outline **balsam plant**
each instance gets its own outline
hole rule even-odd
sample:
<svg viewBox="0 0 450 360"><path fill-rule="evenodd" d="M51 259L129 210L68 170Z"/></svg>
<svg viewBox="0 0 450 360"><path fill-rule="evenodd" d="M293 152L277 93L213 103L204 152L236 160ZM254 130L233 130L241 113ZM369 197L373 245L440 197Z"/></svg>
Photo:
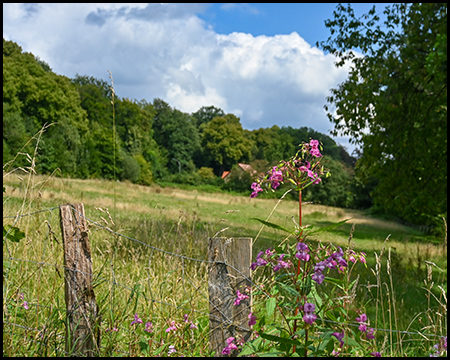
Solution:
<svg viewBox="0 0 450 360"><path fill-rule="evenodd" d="M302 226L302 190L309 186L319 184L324 176L329 177L330 173L323 166L322 146L317 139L301 144L298 152L287 161L282 160L278 165L271 168L265 177L259 179L252 184L252 199L267 186L273 191L283 183L290 183L299 194L299 221L293 230L259 219L255 219L265 225L289 233L287 240L275 248L259 252L251 268L254 271L264 270L272 281L254 290L253 296L263 295L265 307L263 316L254 311L248 315L250 325L254 332L252 340L240 346L240 355L311 356L349 354L380 356L380 352L376 351L374 329L370 327L369 320L364 312L351 306L358 280L351 280L350 275L358 262L365 264L365 253L356 253L350 248L344 250L331 244L325 245L319 242L318 245L309 240L312 234L338 226L349 219L325 228L315 229L309 226ZM223 354L229 354L230 350L238 348L233 337L227 340L228 346L223 350ZM235 305L239 306L239 297L243 295L238 293ZM352 321L355 326L349 326Z"/></svg>

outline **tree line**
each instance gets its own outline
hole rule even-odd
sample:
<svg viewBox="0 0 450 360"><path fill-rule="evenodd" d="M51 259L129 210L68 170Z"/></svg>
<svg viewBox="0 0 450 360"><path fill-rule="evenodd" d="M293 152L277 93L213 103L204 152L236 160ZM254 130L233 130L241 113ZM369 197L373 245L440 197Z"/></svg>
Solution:
<svg viewBox="0 0 450 360"><path fill-rule="evenodd" d="M334 187L328 186L314 194L315 202L344 207L357 206L351 191L355 160L345 149L328 136L307 127L295 128L274 126L251 131L243 128L238 117L213 106L204 106L190 115L170 106L166 101L157 98L150 102L143 100L138 101L116 96L108 82L85 75L77 75L72 79L54 73L50 66L32 54L24 52L18 44L3 39L3 164L9 163L19 153L33 154L35 143L31 142L22 150L23 145L46 124L50 125L40 139L36 168L37 172L49 174L56 171L63 176L82 178L93 178L116 179L146 185L154 183L173 182L196 184L212 184L227 189L249 193L252 180L249 174L235 172L226 184L220 177L223 171L235 168L238 163L249 163L259 171L265 171L281 159L288 158L296 152L300 143L311 138L320 139L324 146L324 155L328 155L330 167L334 176L329 181L336 183ZM27 166L26 156L16 157L15 166Z"/></svg>

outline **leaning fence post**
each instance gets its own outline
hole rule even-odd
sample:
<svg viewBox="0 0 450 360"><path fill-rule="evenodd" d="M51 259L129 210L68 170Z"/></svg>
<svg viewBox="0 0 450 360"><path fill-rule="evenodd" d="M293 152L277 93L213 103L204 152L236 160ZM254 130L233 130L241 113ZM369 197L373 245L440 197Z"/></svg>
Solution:
<svg viewBox="0 0 450 360"><path fill-rule="evenodd" d="M229 337L240 338L245 341L249 340L251 334L251 330L248 324L248 316L251 311L252 298L249 290L251 285L250 278L250 270L252 250L252 238L209 238L208 259L210 262L208 272L209 273L208 280L210 311L210 350L215 352L215 356L223 356L222 351L227 345L226 341ZM233 306L238 289L241 293L250 297L242 300L239 305ZM237 356L236 351L229 354L233 356Z"/></svg>
<svg viewBox="0 0 450 360"><path fill-rule="evenodd" d="M65 298L67 314L66 339L66 351L73 356L86 356L90 357L98 354L98 345L100 341L98 318L98 310L92 284L92 264L86 220L84 216L84 208L83 204L68 204L60 206L60 220L64 251L65 283Z"/></svg>

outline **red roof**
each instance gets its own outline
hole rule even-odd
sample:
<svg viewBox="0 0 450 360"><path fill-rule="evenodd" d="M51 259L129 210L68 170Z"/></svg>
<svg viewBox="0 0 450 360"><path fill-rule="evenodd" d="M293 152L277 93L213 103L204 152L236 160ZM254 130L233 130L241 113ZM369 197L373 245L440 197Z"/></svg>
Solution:
<svg viewBox="0 0 450 360"><path fill-rule="evenodd" d="M229 175L230 171L224 171L222 174L221 178L224 179Z"/></svg>

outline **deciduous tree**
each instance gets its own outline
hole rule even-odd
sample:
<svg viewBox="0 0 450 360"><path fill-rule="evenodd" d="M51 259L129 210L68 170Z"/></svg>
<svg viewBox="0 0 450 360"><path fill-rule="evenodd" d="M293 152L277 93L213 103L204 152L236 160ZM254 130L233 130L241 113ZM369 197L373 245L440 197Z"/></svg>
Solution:
<svg viewBox="0 0 450 360"><path fill-rule="evenodd" d="M331 96L326 100L337 109L326 108L329 112L328 116L335 126L334 134L350 135L353 142L361 146L362 154L357 166L371 179L376 178L377 184L372 194L375 204L385 212L414 223L431 223L447 212L447 3L416 3L412 4L395 4L384 9L386 20L382 24L374 6L367 14L357 19L351 6L338 5L333 19L325 22L331 33L328 40L317 45L337 57L336 66L341 66L349 60L352 66L347 80L331 91Z"/></svg>

